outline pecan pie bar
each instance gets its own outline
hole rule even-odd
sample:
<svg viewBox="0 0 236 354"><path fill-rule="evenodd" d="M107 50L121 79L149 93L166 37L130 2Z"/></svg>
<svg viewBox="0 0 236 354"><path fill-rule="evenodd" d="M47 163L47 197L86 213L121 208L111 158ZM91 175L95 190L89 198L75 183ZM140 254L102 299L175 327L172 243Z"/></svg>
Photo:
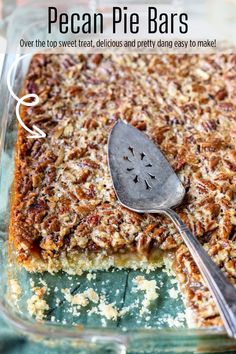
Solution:
<svg viewBox="0 0 236 354"><path fill-rule="evenodd" d="M165 258L172 258L174 271L179 281L187 306L191 311L194 325L200 326L219 325L221 321L211 295L202 280L201 276L180 236L171 222L162 216L140 215L126 209L118 203L112 185L107 163L107 143L109 132L117 119L123 119L150 136L165 154L179 176L187 191L185 201L176 211L233 283L236 284L235 184L236 180L236 55L230 54L198 55L69 55L37 54L32 59L23 90L23 94L34 93L40 97L40 103L33 107L23 107L21 111L26 126L36 125L46 133L46 139L28 139L26 131L19 127L18 132L10 230L10 237L19 262L29 271L46 271L55 272L61 269L70 273L79 273L84 270L107 269L112 266L119 267L144 268L157 265Z"/></svg>

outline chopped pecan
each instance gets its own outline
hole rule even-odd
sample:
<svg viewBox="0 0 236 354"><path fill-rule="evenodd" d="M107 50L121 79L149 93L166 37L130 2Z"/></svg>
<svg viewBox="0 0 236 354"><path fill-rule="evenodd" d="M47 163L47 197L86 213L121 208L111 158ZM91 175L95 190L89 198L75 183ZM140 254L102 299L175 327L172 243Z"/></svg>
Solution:
<svg viewBox="0 0 236 354"><path fill-rule="evenodd" d="M215 184L208 180L201 178L197 176L196 177L198 184L197 183L198 187L202 187L203 189L207 188L205 189L210 190L212 191L216 190L216 188Z"/></svg>
<svg viewBox="0 0 236 354"><path fill-rule="evenodd" d="M70 211L71 201L69 198L61 197L59 199L59 203L60 211L62 214L67 213Z"/></svg>
<svg viewBox="0 0 236 354"><path fill-rule="evenodd" d="M224 103L220 103L219 106L220 109L226 112L232 112L234 108L233 104L230 102L222 102Z"/></svg>
<svg viewBox="0 0 236 354"><path fill-rule="evenodd" d="M46 175L46 181L49 185L50 184L55 181L56 177L56 170L55 166L52 166L48 167Z"/></svg>
<svg viewBox="0 0 236 354"><path fill-rule="evenodd" d="M86 154L87 150L86 148L77 148L75 149L70 151L68 155L68 158L69 160L78 159L82 157Z"/></svg>
<svg viewBox="0 0 236 354"><path fill-rule="evenodd" d="M28 206L27 217L28 222L32 223L32 224L36 223L40 223L43 219L43 217L47 214L48 208L49 210L47 203L43 200L37 200Z"/></svg>
<svg viewBox="0 0 236 354"><path fill-rule="evenodd" d="M231 219L230 213L229 210L226 209L224 212L222 220L219 226L221 238L225 239L229 238L230 234L232 230L233 226L230 219Z"/></svg>
<svg viewBox="0 0 236 354"><path fill-rule="evenodd" d="M236 163L236 150L233 150L229 151L229 155L228 153L229 158L231 161Z"/></svg>
<svg viewBox="0 0 236 354"><path fill-rule="evenodd" d="M214 151L212 152L217 151L222 148L223 143L221 139L219 138L211 138L207 139L207 141L201 142L200 145L203 150Z"/></svg>
<svg viewBox="0 0 236 354"><path fill-rule="evenodd" d="M94 169L95 169L99 168L99 165L94 161L88 158L87 158L81 161L81 163L82 165L90 167Z"/></svg>
<svg viewBox="0 0 236 354"><path fill-rule="evenodd" d="M25 222L18 222L17 227L14 228L15 235L16 239L20 240L21 241L27 241L29 245L32 245L36 240L40 239L41 236L39 232L32 224L28 224Z"/></svg>
<svg viewBox="0 0 236 354"><path fill-rule="evenodd" d="M223 162L224 165L229 171L236 172L236 164L233 163L228 160L224 159Z"/></svg>
<svg viewBox="0 0 236 354"><path fill-rule="evenodd" d="M147 128L147 124L146 122L142 120L138 121L132 120L131 123L134 127L142 131L145 131Z"/></svg>
<svg viewBox="0 0 236 354"><path fill-rule="evenodd" d="M34 188L38 187L40 183L42 180L41 176L38 174L37 175L33 175L32 178L32 182L33 188Z"/></svg>
<svg viewBox="0 0 236 354"><path fill-rule="evenodd" d="M86 220L87 220L88 225L91 227L96 226L100 223L101 217L101 216L96 213L89 215Z"/></svg>
<svg viewBox="0 0 236 354"><path fill-rule="evenodd" d="M29 94L36 94L38 90L38 86L37 85L33 80L29 80L27 84L27 90Z"/></svg>
<svg viewBox="0 0 236 354"><path fill-rule="evenodd" d="M64 159L65 155L65 151L63 147L62 146L59 152L58 156L55 162L56 167L57 166L60 166L62 163Z"/></svg>
<svg viewBox="0 0 236 354"><path fill-rule="evenodd" d="M228 95L228 93L226 89L224 88L222 89L221 89L216 93L215 97L217 100L221 100L220 101L225 99Z"/></svg>
<svg viewBox="0 0 236 354"><path fill-rule="evenodd" d="M103 55L101 54L93 54L91 57L91 61L92 63L97 65L100 64L103 58Z"/></svg>
<svg viewBox="0 0 236 354"><path fill-rule="evenodd" d="M31 179L27 176L25 176L23 180L19 183L20 190L23 195L27 194L28 192L32 190L33 184Z"/></svg>
<svg viewBox="0 0 236 354"><path fill-rule="evenodd" d="M48 251L53 251L58 249L58 245L55 241L53 237L54 236L46 236L45 238L41 240L40 245L41 248Z"/></svg>
<svg viewBox="0 0 236 354"><path fill-rule="evenodd" d="M220 211L220 205L212 203L210 204L209 204L205 206L204 205L204 209L208 211L211 215L213 217L217 217L219 215Z"/></svg>
<svg viewBox="0 0 236 354"><path fill-rule="evenodd" d="M89 191L84 191L81 187L77 186L79 187L75 187L77 188L75 189L77 197L81 200L85 200L90 199L91 196L90 195L88 192Z"/></svg>
<svg viewBox="0 0 236 354"><path fill-rule="evenodd" d="M157 238L165 232L168 230L164 227L162 227L155 229L155 231L153 233L153 238Z"/></svg>
<svg viewBox="0 0 236 354"><path fill-rule="evenodd" d="M149 224L146 228L145 227L144 234L149 234L150 233L156 228L157 224L155 223L151 223L153 224Z"/></svg>
<svg viewBox="0 0 236 354"><path fill-rule="evenodd" d="M80 171L79 172L76 176L76 183L83 183L87 181L89 176L91 175L91 171L87 169L84 169Z"/></svg>
<svg viewBox="0 0 236 354"><path fill-rule="evenodd" d="M203 122L202 125L203 128L206 132L210 132L216 130L217 126L216 122L214 121L216 120L207 120Z"/></svg>
<svg viewBox="0 0 236 354"><path fill-rule="evenodd" d="M64 129L63 127L57 127L57 128L54 134L54 138L56 138L56 139L60 138L63 133Z"/></svg>
<svg viewBox="0 0 236 354"><path fill-rule="evenodd" d="M44 123L49 121L53 119L52 118L49 114L43 114L32 118L32 120L34 124L39 123L45 122Z"/></svg>
<svg viewBox="0 0 236 354"><path fill-rule="evenodd" d="M74 208L79 215L84 216L85 216L91 213L92 210L93 212L96 207L94 204L81 204L74 207Z"/></svg>
<svg viewBox="0 0 236 354"><path fill-rule="evenodd" d="M149 249L151 245L152 239L152 238L145 233L142 233L138 236L137 241L137 252L143 254L147 255L149 253Z"/></svg>
<svg viewBox="0 0 236 354"><path fill-rule="evenodd" d="M68 95L71 96L75 96L80 94L83 90L83 88L79 86L73 86L69 88L68 91Z"/></svg>
<svg viewBox="0 0 236 354"><path fill-rule="evenodd" d="M56 232L60 231L60 226L61 226L59 221L56 215L51 215L44 219L43 226L43 228L49 231L50 232Z"/></svg>
<svg viewBox="0 0 236 354"><path fill-rule="evenodd" d="M153 139L156 143L161 144L165 138L165 133L169 131L170 129L170 127L166 126L162 126L164 127L156 127L151 130L151 132Z"/></svg>
<svg viewBox="0 0 236 354"><path fill-rule="evenodd" d="M73 125L72 124L68 124L70 125L67 125L64 129L63 133L65 137L71 137L74 131Z"/></svg>
<svg viewBox="0 0 236 354"><path fill-rule="evenodd" d="M209 167L211 171L214 171L216 168L220 160L220 157L218 156L213 155L215 156L211 156L209 160Z"/></svg>
<svg viewBox="0 0 236 354"><path fill-rule="evenodd" d="M84 127L87 129L97 129L95 128L99 127L99 125L97 121L95 120L97 119L91 118L89 119L87 119L84 124Z"/></svg>

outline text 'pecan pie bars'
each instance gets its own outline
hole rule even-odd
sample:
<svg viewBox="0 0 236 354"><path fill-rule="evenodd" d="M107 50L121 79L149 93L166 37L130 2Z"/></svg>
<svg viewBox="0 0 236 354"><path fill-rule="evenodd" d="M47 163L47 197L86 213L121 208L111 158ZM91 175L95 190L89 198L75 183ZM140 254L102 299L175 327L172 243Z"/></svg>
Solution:
<svg viewBox="0 0 236 354"><path fill-rule="evenodd" d="M173 267L181 286L188 307L192 309L195 316L194 324L199 326L222 324L211 296L178 233L171 222L162 216L140 215L126 209L119 204L114 193L107 163L107 144L109 132L117 119L123 119L150 136L165 154L185 186L187 193L185 201L177 211L182 219L199 239L214 260L228 276L231 281L236 285L236 232L235 228L236 156L235 144L236 134L236 55L114 55L37 55L33 56L22 93L34 93L40 96L40 103L34 107L24 107L21 112L26 125L30 127L35 124L48 135L42 139L27 139L28 133L20 127L18 135L10 235L17 253L19 263L30 271L57 271L62 269L70 273L79 273L83 270L107 269L111 266L122 267L143 268L160 263L163 254L173 258Z"/></svg>

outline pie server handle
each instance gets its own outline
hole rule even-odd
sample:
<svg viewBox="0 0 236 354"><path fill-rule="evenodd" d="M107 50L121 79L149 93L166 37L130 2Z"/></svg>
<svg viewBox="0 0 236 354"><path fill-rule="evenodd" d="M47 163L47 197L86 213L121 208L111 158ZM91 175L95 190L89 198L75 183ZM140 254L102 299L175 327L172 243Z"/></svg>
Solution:
<svg viewBox="0 0 236 354"><path fill-rule="evenodd" d="M187 227L181 220L176 212L171 209L164 209L161 213L166 215L172 220L182 236L184 241L187 246L205 281L211 292L214 297L216 303L220 314L224 323L225 328L227 332L230 337L236 338L236 289L229 281L217 265L213 261L197 239L193 235Z"/></svg>

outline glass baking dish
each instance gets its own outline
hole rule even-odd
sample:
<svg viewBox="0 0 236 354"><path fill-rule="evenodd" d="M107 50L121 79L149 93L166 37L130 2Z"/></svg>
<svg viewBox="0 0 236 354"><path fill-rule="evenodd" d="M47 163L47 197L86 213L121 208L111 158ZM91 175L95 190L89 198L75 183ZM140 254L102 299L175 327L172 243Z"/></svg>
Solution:
<svg viewBox="0 0 236 354"><path fill-rule="evenodd" d="M42 17L36 8L45 7L46 2L39 1L33 3L32 7L27 6L16 10L12 17L11 22L15 25L8 28L8 47L4 63L1 86L1 143L0 147L1 159L0 190L0 235L1 239L0 256L0 308L3 315L20 333L24 334L37 341L43 341L48 347L56 347L64 351L68 349L70 353L166 353L210 352L214 353L236 351L236 341L228 338L225 333L223 328L188 329L183 320L180 327L172 328L165 319L167 315L173 320L185 309L180 295L174 300L169 296L169 292L173 285L173 279L161 268L144 275L146 279L156 279L157 284L163 284L160 291L158 301L161 306L152 307L150 318L138 319L132 314L128 319L104 322L96 315L89 316L82 311L79 318L69 312L64 300L55 289L62 289L70 286L72 295L91 284L102 292L111 302L115 301L121 304L129 305L136 300L137 295L130 292L132 280L136 275L140 275L142 271L131 271L127 270L108 272L103 271L97 272L96 279L89 280L86 274L79 276L70 276L62 273L51 275L46 273L40 276L36 274L32 275L16 266L14 256L9 258L8 247L8 228L10 204L10 193L14 167L14 148L16 139L17 127L14 111L16 102L12 98L7 88L7 74L10 67L19 54L25 54L23 50L16 47L17 33L26 40L31 40L36 32L42 38L44 38L45 30ZM27 300L31 294L32 282L38 286L44 282L48 284L49 292L47 299L50 307L45 321L37 321L28 314L27 307ZM28 68L29 56L19 62L12 76L12 84L14 92L20 92ZM12 280L16 280L21 289L21 293L16 299L12 293ZM70 4L57 3L66 11L78 5L78 1L70 1ZM93 8L97 5L93 1L89 8ZM81 6L88 6L84 1ZM15 27L19 26L19 32Z"/></svg>

